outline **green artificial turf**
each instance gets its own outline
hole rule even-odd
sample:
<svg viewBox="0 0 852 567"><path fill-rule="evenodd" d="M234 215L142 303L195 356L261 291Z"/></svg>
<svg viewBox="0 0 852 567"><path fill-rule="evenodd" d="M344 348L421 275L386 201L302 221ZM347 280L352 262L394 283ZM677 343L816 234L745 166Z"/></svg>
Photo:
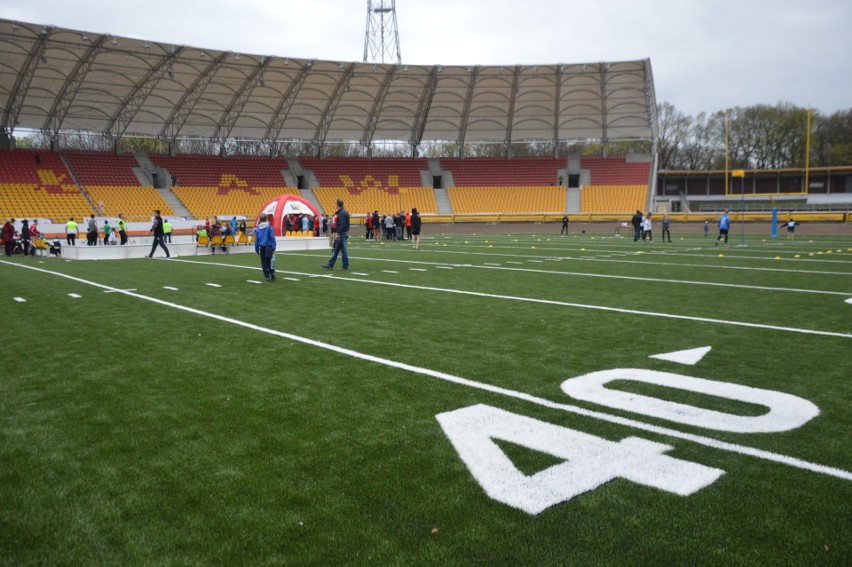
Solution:
<svg viewBox="0 0 852 567"><path fill-rule="evenodd" d="M430 226L420 251L401 243L368 243L352 238L350 272L324 272L325 251L278 254L278 281L272 284L247 283L263 279L255 255L91 262L19 257L0 261L0 313L4 346L0 357L0 565L365 565L848 565L852 559L852 419L849 408L852 391L852 239L835 235L791 242L750 237L747 247L716 248L710 240L690 236L670 244L639 244L605 235L444 235ZM491 498L476 481L435 417L480 404L616 442L631 436L670 446L665 455L725 471L717 481L685 497L618 478L533 516ZM717 431L569 398L559 386L572 377L615 368L645 369L787 393L813 402L821 413L801 427L769 434ZM735 415L756 416L767 411L763 405L620 379L609 388ZM532 475L565 460L500 438L494 442L524 475ZM690 441L668 430L839 469L840 477ZM707 345L713 349L693 367L648 357ZM480 384L626 420L619 424L490 390ZM631 426L632 421L662 428L652 431Z"/></svg>

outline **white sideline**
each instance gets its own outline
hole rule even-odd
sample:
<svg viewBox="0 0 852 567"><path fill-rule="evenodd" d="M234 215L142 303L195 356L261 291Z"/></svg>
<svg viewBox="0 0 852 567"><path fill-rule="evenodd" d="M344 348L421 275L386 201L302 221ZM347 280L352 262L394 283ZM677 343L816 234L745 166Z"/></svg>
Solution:
<svg viewBox="0 0 852 567"><path fill-rule="evenodd" d="M644 431L689 441L712 448L754 457L846 480L852 481L852 472L837 468L810 462L784 455L747 446L722 441L605 413L567 404L560 403L521 392L468 379L433 370L383 358L327 343L280 331L133 292L122 290L73 276L36 267L3 261L1 263L63 278L175 309L305 344L366 361L439 379L448 382L532 403L537 405Z"/></svg>

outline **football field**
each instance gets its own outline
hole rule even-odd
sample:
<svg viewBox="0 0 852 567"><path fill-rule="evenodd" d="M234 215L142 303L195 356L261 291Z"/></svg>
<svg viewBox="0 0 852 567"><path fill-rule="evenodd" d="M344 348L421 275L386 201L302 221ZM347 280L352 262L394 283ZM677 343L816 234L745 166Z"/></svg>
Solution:
<svg viewBox="0 0 852 567"><path fill-rule="evenodd" d="M187 256L170 260L70 261L53 258L0 258L0 316L3 322L0 385L0 564L351 565L850 565L852 556L852 236L798 235L795 241L751 235L721 247L697 234L649 244L605 234L445 234L428 225L422 247L350 239L350 271L323 271L329 253L281 253L276 256L278 282L266 284L255 254Z"/></svg>

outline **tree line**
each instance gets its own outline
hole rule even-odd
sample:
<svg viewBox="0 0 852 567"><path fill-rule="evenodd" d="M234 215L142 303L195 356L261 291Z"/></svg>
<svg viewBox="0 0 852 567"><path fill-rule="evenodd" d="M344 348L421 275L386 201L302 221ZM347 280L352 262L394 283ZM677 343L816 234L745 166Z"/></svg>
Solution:
<svg viewBox="0 0 852 567"><path fill-rule="evenodd" d="M773 106L759 105L732 108L727 111L728 153L730 169L762 169L803 168L806 164L808 121L808 110L788 103L779 103ZM663 170L720 170L725 168L725 110L709 114L703 112L692 117L676 109L672 104L665 102L658 105L658 169ZM811 111L809 167L852 166L852 108L825 115L815 110Z"/></svg>

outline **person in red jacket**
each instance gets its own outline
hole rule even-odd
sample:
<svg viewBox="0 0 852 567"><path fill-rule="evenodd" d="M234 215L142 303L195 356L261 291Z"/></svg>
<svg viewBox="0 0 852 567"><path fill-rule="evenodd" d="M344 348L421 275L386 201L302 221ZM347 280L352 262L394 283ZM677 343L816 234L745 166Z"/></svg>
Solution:
<svg viewBox="0 0 852 567"><path fill-rule="evenodd" d="M2 229L2 240L5 250L5 254L10 257L13 255L14 249L15 232L14 223L15 219L14 218L7 220Z"/></svg>
<svg viewBox="0 0 852 567"><path fill-rule="evenodd" d="M405 223L405 230L407 235L407 239L411 242L412 236L412 229L411 218L413 212L409 211L405 213L404 225Z"/></svg>

